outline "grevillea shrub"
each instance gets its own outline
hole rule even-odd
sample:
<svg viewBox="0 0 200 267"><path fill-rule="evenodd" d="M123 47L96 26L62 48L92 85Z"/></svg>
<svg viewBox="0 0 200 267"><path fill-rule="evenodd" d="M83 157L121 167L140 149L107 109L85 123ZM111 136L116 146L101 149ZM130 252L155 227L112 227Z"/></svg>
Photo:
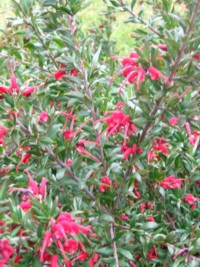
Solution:
<svg viewBox="0 0 200 267"><path fill-rule="evenodd" d="M1 64L0 83L0 185L0 266L32 267L85 266L93 267L160 266L200 266L200 93L200 38L200 0L171 1L163 0L133 1L117 0L105 0L101 24L94 27L87 32L82 30L87 17L80 17L81 12L88 3L82 0L13 0L14 18L10 18L6 29L1 36L0 59ZM116 24L118 12L123 12L127 19L124 27L132 27L132 44L129 54L119 54L112 38L112 29Z"/></svg>

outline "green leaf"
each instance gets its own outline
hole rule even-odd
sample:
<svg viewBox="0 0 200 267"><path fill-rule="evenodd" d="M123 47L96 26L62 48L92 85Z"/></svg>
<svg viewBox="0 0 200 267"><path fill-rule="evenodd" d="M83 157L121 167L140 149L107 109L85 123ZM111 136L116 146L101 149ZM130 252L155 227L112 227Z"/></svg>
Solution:
<svg viewBox="0 0 200 267"><path fill-rule="evenodd" d="M110 255L113 255L113 249L109 247L103 247L98 249L97 248L96 253L100 253L98 254L108 256Z"/></svg>
<svg viewBox="0 0 200 267"><path fill-rule="evenodd" d="M39 260L37 257L33 262L32 267L42 267L43 265Z"/></svg>
<svg viewBox="0 0 200 267"><path fill-rule="evenodd" d="M159 227L159 224L155 222L148 222L144 224L142 228L146 230L151 230L155 229Z"/></svg>
<svg viewBox="0 0 200 267"><path fill-rule="evenodd" d="M0 189L0 201L5 199L6 198L6 194L8 190L9 184L9 180L7 179L5 179L1 188Z"/></svg>
<svg viewBox="0 0 200 267"><path fill-rule="evenodd" d="M132 0L131 5L131 9L133 9L136 3L136 0Z"/></svg>
<svg viewBox="0 0 200 267"><path fill-rule="evenodd" d="M132 260L133 260L133 257L130 251L125 249L119 248L117 249L119 253L120 254L126 257L127 259Z"/></svg>

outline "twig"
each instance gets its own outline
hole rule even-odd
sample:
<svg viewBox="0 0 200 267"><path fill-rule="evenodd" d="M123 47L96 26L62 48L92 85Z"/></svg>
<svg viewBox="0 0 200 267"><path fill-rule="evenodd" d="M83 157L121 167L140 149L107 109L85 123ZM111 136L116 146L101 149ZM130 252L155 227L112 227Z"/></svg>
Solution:
<svg viewBox="0 0 200 267"><path fill-rule="evenodd" d="M58 163L59 166L66 169L66 173L70 176L72 180L79 184L81 183L80 179L76 176L66 164L57 157L49 147L47 147L46 146L45 151L54 161ZM96 201L96 199L92 192L86 187L86 186L81 189L89 196L91 200ZM101 212L108 214L109 213L108 211L104 206L100 205L100 208Z"/></svg>
<svg viewBox="0 0 200 267"><path fill-rule="evenodd" d="M30 25L33 30L36 34L41 43L46 51L48 52L49 56L53 62L57 69L59 68L57 62L56 62L54 57L52 53L50 52L43 39L44 39L44 36L40 36L42 35L40 32L32 23L29 22L26 24ZM16 0L12 0L17 6L23 15L26 20L27 18L27 16L23 9L22 9L20 5Z"/></svg>
<svg viewBox="0 0 200 267"><path fill-rule="evenodd" d="M92 93L89 86L88 87L88 82L86 70L85 70L83 62L81 62L81 68L82 74L84 78L86 93L93 104L93 98ZM103 163L104 173L106 175L107 168L105 159L102 144L101 146L101 141L100 143L99 149L100 153L101 161ZM94 106L92 106L91 109L92 116L94 123L97 119L97 117L96 112ZM99 134L99 132L97 129L95 130L96 138L98 138Z"/></svg>
<svg viewBox="0 0 200 267"><path fill-rule="evenodd" d="M148 28L157 35L158 35L161 39L162 35L150 25L148 25L139 17L138 16L136 13L131 10L132 9L127 8L128 12L135 18ZM120 3L122 7L124 7L127 5L122 1L124 0L120 0Z"/></svg>
<svg viewBox="0 0 200 267"><path fill-rule="evenodd" d="M117 249L116 243L114 240L112 244L113 244L114 255L115 261L115 267L120 267L118 258ZM113 241L115 237L114 230L114 224L112 221L111 223L110 232L111 238Z"/></svg>
<svg viewBox="0 0 200 267"><path fill-rule="evenodd" d="M79 178L73 173L69 167L67 167L65 163L58 158L57 157L49 147L46 147L45 151L46 151L53 160L58 163L61 167L66 169L66 172L75 182L80 184L81 182ZM88 196L93 200L95 200L95 198L93 194L91 193L87 187L84 187L83 189Z"/></svg>

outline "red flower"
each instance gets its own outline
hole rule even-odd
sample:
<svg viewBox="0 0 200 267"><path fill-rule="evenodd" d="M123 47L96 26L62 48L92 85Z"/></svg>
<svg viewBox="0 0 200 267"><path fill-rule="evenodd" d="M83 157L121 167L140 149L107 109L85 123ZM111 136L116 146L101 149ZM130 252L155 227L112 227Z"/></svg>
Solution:
<svg viewBox="0 0 200 267"><path fill-rule="evenodd" d="M200 55L193 55L192 57L197 60L200 60Z"/></svg>
<svg viewBox="0 0 200 267"><path fill-rule="evenodd" d="M89 267L94 267L94 264L98 261L99 257L99 256L96 252L92 258L90 258L89 263Z"/></svg>
<svg viewBox="0 0 200 267"><path fill-rule="evenodd" d="M40 113L39 117L39 121L43 123L46 123L48 120L48 113L44 111Z"/></svg>
<svg viewBox="0 0 200 267"><path fill-rule="evenodd" d="M155 219L152 217L151 216L148 220L148 222L155 222Z"/></svg>
<svg viewBox="0 0 200 267"><path fill-rule="evenodd" d="M78 70L76 69L72 69L70 72L71 75L73 76L77 76L78 74Z"/></svg>
<svg viewBox="0 0 200 267"><path fill-rule="evenodd" d="M101 180L100 187L99 188L100 192L104 192L108 190L111 186L111 182L108 176L104 176Z"/></svg>
<svg viewBox="0 0 200 267"><path fill-rule="evenodd" d="M57 71L54 75L55 79L57 80L61 80L63 77L64 76L66 75L66 71L63 71L62 68L63 69L67 67L63 64L60 65L61 70Z"/></svg>
<svg viewBox="0 0 200 267"><path fill-rule="evenodd" d="M176 189L181 189L183 179L184 180L185 180L187 179L175 178L175 176L169 176L165 178L164 178L162 182L160 182L160 185L165 189L173 189L178 188Z"/></svg>
<svg viewBox="0 0 200 267"><path fill-rule="evenodd" d="M44 257L45 249L51 246L52 240L52 236L53 236L51 232L50 231L46 231L44 237L42 247L40 251L40 262L44 262Z"/></svg>
<svg viewBox="0 0 200 267"><path fill-rule="evenodd" d="M8 240L0 240L0 266L4 267L2 266L4 266L4 264L8 263L8 262L11 256L12 257L14 253L14 250L12 246L10 245Z"/></svg>
<svg viewBox="0 0 200 267"><path fill-rule="evenodd" d="M157 252L155 246L153 248L149 250L147 256L149 260L152 260L158 258Z"/></svg>
<svg viewBox="0 0 200 267"><path fill-rule="evenodd" d="M28 202L21 202L19 205L22 209L25 213L26 212L30 209L32 208L32 203Z"/></svg>
<svg viewBox="0 0 200 267"><path fill-rule="evenodd" d="M184 200L186 202L190 204L190 205L194 204L195 201L199 200L199 198L194 197L193 194L187 194Z"/></svg>
<svg viewBox="0 0 200 267"><path fill-rule="evenodd" d="M120 94L122 89L127 82L132 83L136 82L136 89L139 90L140 88L140 83L145 81L145 74L146 72L144 68L138 63L139 56L136 52L132 52L129 57L127 57L123 58L122 63L123 69L121 70L117 73L110 79L110 83L112 83L112 82L118 75L123 74L126 79L123 82L120 87L119 92Z"/></svg>
<svg viewBox="0 0 200 267"><path fill-rule="evenodd" d="M56 255L52 255L51 258L50 265L51 263L50 267L59 267L58 260L58 255L54 254Z"/></svg>
<svg viewBox="0 0 200 267"><path fill-rule="evenodd" d="M78 242L75 240L68 239L64 244L64 250L70 254L75 254L73 253L77 252L78 248Z"/></svg>
<svg viewBox="0 0 200 267"><path fill-rule="evenodd" d="M23 255L19 255L14 258L14 263L19 263L23 257L21 256Z"/></svg>
<svg viewBox="0 0 200 267"><path fill-rule="evenodd" d="M76 260L83 261L87 259L88 257L88 253L87 253L83 251L81 251L79 255L76 259Z"/></svg>
<svg viewBox="0 0 200 267"><path fill-rule="evenodd" d="M55 79L57 80L61 80L63 77L64 76L67 74L67 71L61 70L66 68L66 65L62 64L60 66L60 70L59 70L55 73L54 74ZM69 71L69 74L73 76L77 76L78 75L78 71L77 69L73 69Z"/></svg>
<svg viewBox="0 0 200 267"><path fill-rule="evenodd" d="M0 144L3 144L3 139L7 132L7 128L1 125L0 126Z"/></svg>
<svg viewBox="0 0 200 267"><path fill-rule="evenodd" d="M29 87L31 86L28 86L26 87L25 88L22 92L23 96L28 97L38 88L35 86Z"/></svg>
<svg viewBox="0 0 200 267"><path fill-rule="evenodd" d="M121 149L122 152L124 153L123 158L126 159L130 156L128 155L135 154L136 154L137 150L137 145L135 144L134 143L132 147L125 146L123 145Z"/></svg>
<svg viewBox="0 0 200 267"><path fill-rule="evenodd" d="M131 123L130 117L129 115L125 115L121 110L118 109L114 111L109 111L105 113L105 115L110 114L112 114L110 116L103 118L100 119L95 122L95 124L106 121L107 125L107 127L99 136L97 140L98 141L104 133L107 133L107 135L106 139L108 140L109 136L112 135L116 134L117 132L121 132L123 128L124 130L124 144L126 147L126 141L127 137L133 135L131 134L136 134L136 127L134 123L132 121Z"/></svg>
<svg viewBox="0 0 200 267"><path fill-rule="evenodd" d="M119 218L121 220L125 220L123 221L129 220L129 216L128 216L123 213L122 213Z"/></svg>
<svg viewBox="0 0 200 267"><path fill-rule="evenodd" d="M169 121L170 125L173 126L174 126L178 123L179 119L180 118L174 117L172 117Z"/></svg>
<svg viewBox="0 0 200 267"><path fill-rule="evenodd" d="M163 75L160 71L155 68L155 67L152 66L148 68L148 71L152 80L158 80L160 78L164 79L167 85L168 85L169 87L170 83L167 77Z"/></svg>

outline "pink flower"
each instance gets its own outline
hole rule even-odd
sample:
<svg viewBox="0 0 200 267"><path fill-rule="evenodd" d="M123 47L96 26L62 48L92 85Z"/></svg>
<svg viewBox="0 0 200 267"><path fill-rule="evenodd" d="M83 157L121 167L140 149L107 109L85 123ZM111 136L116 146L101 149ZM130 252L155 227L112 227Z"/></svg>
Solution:
<svg viewBox="0 0 200 267"><path fill-rule="evenodd" d="M68 239L64 244L64 250L70 254L75 254L73 253L77 252L78 248L78 242L76 240Z"/></svg>
<svg viewBox="0 0 200 267"><path fill-rule="evenodd" d="M12 246L10 245L8 240L0 240L0 266L2 266L2 267L6 264L7 264L10 259L14 254L14 250Z"/></svg>
<svg viewBox="0 0 200 267"><path fill-rule="evenodd" d="M72 69L70 72L71 75L73 76L77 76L78 74L78 70L76 69Z"/></svg>
<svg viewBox="0 0 200 267"><path fill-rule="evenodd" d="M126 106L124 102L119 101L116 105L116 108L120 110L124 107Z"/></svg>
<svg viewBox="0 0 200 267"><path fill-rule="evenodd" d="M76 260L83 261L87 259L88 257L88 253L87 253L83 251L81 251L79 255L76 259Z"/></svg>
<svg viewBox="0 0 200 267"><path fill-rule="evenodd" d="M148 222L155 222L155 219L152 217L151 216L148 220Z"/></svg>
<svg viewBox="0 0 200 267"><path fill-rule="evenodd" d="M123 157L124 159L128 159L129 155L134 154L136 154L137 150L137 145L135 144L134 143L132 147L130 147L123 145L121 149L121 150L124 154Z"/></svg>
<svg viewBox="0 0 200 267"><path fill-rule="evenodd" d="M200 55L193 55L193 58L197 60L200 60Z"/></svg>
<svg viewBox="0 0 200 267"><path fill-rule="evenodd" d="M31 86L27 86L22 92L23 96L28 97L38 88L36 86L32 86L31 88Z"/></svg>
<svg viewBox="0 0 200 267"><path fill-rule="evenodd" d="M135 267L137 267L135 263L132 261L128 262L130 263L130 266Z"/></svg>
<svg viewBox="0 0 200 267"><path fill-rule="evenodd" d="M153 248L149 250L147 256L149 260L152 260L158 258L157 252L155 246Z"/></svg>
<svg viewBox="0 0 200 267"><path fill-rule="evenodd" d="M139 192L137 187L136 186L133 190L134 193L137 199L138 197L138 200L141 196L140 192Z"/></svg>
<svg viewBox="0 0 200 267"><path fill-rule="evenodd" d="M181 189L182 183L183 180L187 180L185 179L179 178L175 178L175 176L171 176L173 175L169 176L165 178L164 178L162 182L160 182L160 185L165 189Z"/></svg>
<svg viewBox="0 0 200 267"><path fill-rule="evenodd" d="M139 91L140 89L140 83L145 81L145 69L142 68L138 70L137 83L136 89Z"/></svg>
<svg viewBox="0 0 200 267"><path fill-rule="evenodd" d="M154 139L153 142L153 148L155 151L159 151L163 154L165 155L168 154L167 144L165 138L156 138L158 139Z"/></svg>
<svg viewBox="0 0 200 267"><path fill-rule="evenodd" d="M50 231L46 231L44 237L42 247L40 251L40 262L44 262L44 255L45 249L51 246L52 240L53 235L52 234Z"/></svg>
<svg viewBox="0 0 200 267"><path fill-rule="evenodd" d="M8 94L6 93L11 94L10 88L6 86L0 85L0 99L4 99L3 98L2 94Z"/></svg>
<svg viewBox="0 0 200 267"><path fill-rule="evenodd" d="M123 213L119 216L119 219L124 221L129 220L129 216L128 216Z"/></svg>
<svg viewBox="0 0 200 267"><path fill-rule="evenodd" d="M0 144L3 144L3 139L7 132L7 128L1 125L0 126Z"/></svg>
<svg viewBox="0 0 200 267"><path fill-rule="evenodd" d="M55 79L57 80L61 80L63 77L64 76L66 75L66 71L61 70L67 67L63 64L60 65L60 70L57 71L54 75Z"/></svg>
<svg viewBox="0 0 200 267"><path fill-rule="evenodd" d="M108 140L109 136L117 133L122 131L123 128L124 134L124 145L126 145L126 141L127 137L131 136L132 134L136 134L137 130L135 125L132 121L131 123L130 117L129 115L125 115L121 110L118 109L114 111L109 111L105 113L105 115L110 114L112 114L110 116L102 118L96 121L95 124L106 121L107 125L107 127L99 136L97 140L98 142L99 140L103 134L107 133L107 135L106 139Z"/></svg>
<svg viewBox="0 0 200 267"><path fill-rule="evenodd" d="M141 206L141 212L144 213L146 207L146 203L142 203Z"/></svg>
<svg viewBox="0 0 200 267"><path fill-rule="evenodd" d="M39 118L38 120L43 123L46 123L48 120L48 113L44 111L40 113Z"/></svg>
<svg viewBox="0 0 200 267"><path fill-rule="evenodd" d="M94 264L98 261L99 257L99 256L96 252L91 259L90 257L89 263L89 267L94 267Z"/></svg>
<svg viewBox="0 0 200 267"><path fill-rule="evenodd" d="M50 267L59 267L58 260L58 255L54 254L56 255L52 255L51 258L50 265L51 263Z"/></svg>
<svg viewBox="0 0 200 267"><path fill-rule="evenodd" d="M179 119L180 118L174 117L172 117L169 121L170 125L173 126L174 126L178 123Z"/></svg>
<svg viewBox="0 0 200 267"><path fill-rule="evenodd" d="M64 76L67 74L67 71L61 70L66 68L66 65L62 64L60 66L60 70L59 70L55 73L54 74L55 79L57 80L61 80L63 77ZM74 68L75 69L70 70L69 73L69 74L73 76L77 76L78 74L78 70Z"/></svg>
<svg viewBox="0 0 200 267"><path fill-rule="evenodd" d="M132 52L129 57L127 57L123 58L122 63L123 69L121 70L117 73L110 79L110 83L112 83L115 78L121 74L123 74L125 78L125 79L121 85L119 90L119 94L120 94L122 89L127 82L128 84L128 82L132 84L132 83L136 82L136 89L139 90L140 88L140 83L145 81L145 74L146 72L144 68L138 62L139 56L136 52Z"/></svg>
<svg viewBox="0 0 200 267"><path fill-rule="evenodd" d="M32 203L28 202L21 202L19 205L22 209L25 213L26 212L30 209L32 208Z"/></svg>
<svg viewBox="0 0 200 267"><path fill-rule="evenodd" d="M165 80L166 83L169 87L170 83L167 77L163 75L160 71L155 68L155 67L152 66L148 68L148 71L152 80L158 80L159 78L163 78L161 79Z"/></svg>
<svg viewBox="0 0 200 267"><path fill-rule="evenodd" d="M104 176L101 180L100 187L99 188L100 192L104 192L108 190L111 186L111 182L108 176Z"/></svg>
<svg viewBox="0 0 200 267"><path fill-rule="evenodd" d="M196 130L191 131L190 125L187 121L186 124L186 129L188 133L189 137L189 141L191 146L194 146L196 143L197 141L199 144L200 140L199 138L200 136L200 132L199 132Z"/></svg>
<svg viewBox="0 0 200 267"><path fill-rule="evenodd" d="M195 200L196 201L200 199L196 198L191 194L187 194L184 200L186 202L190 204L190 205L194 204Z"/></svg>

